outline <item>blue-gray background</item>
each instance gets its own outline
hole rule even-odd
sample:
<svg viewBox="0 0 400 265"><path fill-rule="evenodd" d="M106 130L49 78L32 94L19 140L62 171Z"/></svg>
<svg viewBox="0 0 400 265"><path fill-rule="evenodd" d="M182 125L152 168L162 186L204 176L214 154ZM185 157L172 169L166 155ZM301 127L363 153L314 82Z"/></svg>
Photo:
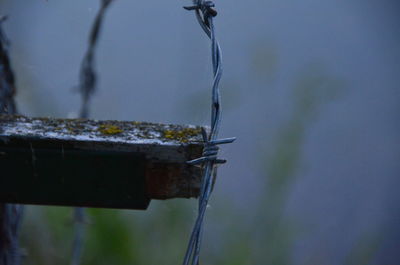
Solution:
<svg viewBox="0 0 400 265"><path fill-rule="evenodd" d="M237 143L223 147L222 156L230 161L219 169L218 182L208 211L202 257L204 264L400 264L400 197L398 193L400 166L399 114L400 52L400 5L397 1L349 0L314 0L292 1L265 0L229 1L216 0L219 15L216 19L217 33L223 49L224 69L222 92L224 111L221 135L225 137L238 136ZM108 10L98 49L96 66L99 73L99 86L91 106L93 118L179 123L208 124L211 68L209 43L192 14L180 8L191 1L171 0L134 1L116 0ZM4 27L12 44L11 55L16 73L18 89L17 102L21 113L33 116L75 117L81 101L76 90L79 66L86 47L88 33L100 1L0 0L0 13L10 16ZM83 264L180 264L195 215L195 201L175 200L167 202L153 202L146 212L91 210L83 260ZM72 228L70 208L31 207L27 210L21 242L26 251L25 264L69 264Z"/></svg>

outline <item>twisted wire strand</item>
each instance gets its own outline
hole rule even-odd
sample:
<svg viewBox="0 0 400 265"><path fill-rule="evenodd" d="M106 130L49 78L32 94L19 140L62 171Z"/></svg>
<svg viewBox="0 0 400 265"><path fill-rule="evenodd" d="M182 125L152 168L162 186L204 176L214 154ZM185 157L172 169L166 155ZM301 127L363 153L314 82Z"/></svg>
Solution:
<svg viewBox="0 0 400 265"><path fill-rule="evenodd" d="M82 104L80 112L80 118L89 118L89 102L92 96L96 89L97 81L97 76L94 68L94 60L95 50L97 46L98 40L100 33L102 24L104 19L105 13L107 9L113 0L101 0L101 5L99 10L94 21L90 34L89 39L89 45L81 65L80 74L80 83L79 88L82 98Z"/></svg>
<svg viewBox="0 0 400 265"><path fill-rule="evenodd" d="M89 35L88 48L82 62L80 72L80 81L79 88L82 98L82 103L79 118L89 118L89 104L92 96L96 90L97 80L97 75L95 71L94 60L95 52L97 45L106 10L110 5L113 0L101 0L101 6L96 16ZM73 248L72 253L71 265L79 265L81 260L85 230L86 216L85 209L81 207L76 207L74 210L74 221L75 225L74 230Z"/></svg>
<svg viewBox="0 0 400 265"><path fill-rule="evenodd" d="M20 265L21 256L19 247L18 238L24 210L24 206L16 204L0 204L0 265ZM1 16L0 19L0 113L5 114L16 114L17 110L14 98L16 92L15 79L14 73L12 69L8 50L10 44L2 28L2 23L8 18L5 16Z"/></svg>
<svg viewBox="0 0 400 265"><path fill-rule="evenodd" d="M7 18L5 15L0 18L0 113L11 114L16 114L17 110L14 98L16 92L15 83L15 78L14 73L11 66L9 54L9 42L4 32L1 27L1 25Z"/></svg>
<svg viewBox="0 0 400 265"><path fill-rule="evenodd" d="M212 1L198 0L193 0L193 6L183 7L187 10L195 10L197 19L201 27L211 41L211 48L213 72L214 77L212 87L211 127L209 135L207 135L206 131L202 130L204 144L203 157L187 162L192 165L203 164L204 170L198 205L198 214L190 237L183 263L183 265L198 265L199 261L205 212L211 195L214 179L213 177L216 172L215 166L226 162L226 160L218 159L218 145L232 143L236 138L217 139L221 120L221 109L219 84L222 74L222 54L220 46L216 38L213 19L217 14Z"/></svg>

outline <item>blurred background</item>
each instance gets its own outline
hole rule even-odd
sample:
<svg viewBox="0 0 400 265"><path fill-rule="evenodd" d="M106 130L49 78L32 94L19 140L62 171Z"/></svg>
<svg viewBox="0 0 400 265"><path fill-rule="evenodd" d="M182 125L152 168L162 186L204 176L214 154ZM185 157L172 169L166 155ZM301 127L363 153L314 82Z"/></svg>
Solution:
<svg viewBox="0 0 400 265"><path fill-rule="evenodd" d="M313 0L293 1L263 0L231 1L215 0L219 14L215 22L224 57L224 74L221 87L224 112L221 137L238 136L234 144L224 147L221 156L228 159L228 164L220 167L218 179L207 213L201 260L203 264L243 265L248 264L278 265L334 264L400 264L400 178L400 123L398 119L400 104L400 5L397 1L349 0L343 1ZM184 11L181 7L192 2L167 0L138 1L116 0L108 10L96 57L99 85L91 106L92 118L208 125L210 113L211 58L209 41L198 25L193 13ZM80 63L87 46L88 33L99 6L99 1L0 0L0 14L10 16L4 27L11 42L11 54L18 85L17 103L21 114L35 116L76 117L81 102L77 89ZM82 265L137 264L181 264L196 213L196 200L179 199L168 201L153 201L147 211L135 211L90 209ZM73 223L71 208L30 206L26 210L21 240L26 256L23 264L70 264Z"/></svg>

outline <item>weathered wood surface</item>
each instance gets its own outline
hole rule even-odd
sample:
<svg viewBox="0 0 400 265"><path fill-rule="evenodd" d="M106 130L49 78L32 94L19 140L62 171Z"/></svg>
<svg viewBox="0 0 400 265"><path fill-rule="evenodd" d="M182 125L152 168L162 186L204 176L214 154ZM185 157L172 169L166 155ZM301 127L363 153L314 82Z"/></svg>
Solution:
<svg viewBox="0 0 400 265"><path fill-rule="evenodd" d="M28 204L55 205L135 209L146 209L151 199L187 198L198 196L202 169L185 164L184 162L201 156L202 148L201 127L195 126L169 125L140 122L114 121L100 121L80 119L29 118L20 116L0 115L0 202Z"/></svg>

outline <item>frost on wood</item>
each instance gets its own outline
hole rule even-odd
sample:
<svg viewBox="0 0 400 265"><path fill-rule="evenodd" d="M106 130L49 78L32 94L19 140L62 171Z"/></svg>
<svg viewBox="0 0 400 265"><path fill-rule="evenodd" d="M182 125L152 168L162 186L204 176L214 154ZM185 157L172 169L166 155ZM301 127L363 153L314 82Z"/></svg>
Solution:
<svg viewBox="0 0 400 265"><path fill-rule="evenodd" d="M97 154L104 152L115 152L144 158L146 196L153 199L163 199L183 197L198 197L201 177L201 168L187 165L186 161L200 157L202 152L201 127L188 125L175 125L128 121L101 121L81 119L30 118L22 116L0 115L0 159L7 156L7 149L18 147L23 148L25 152L31 152L33 164L35 160L35 154L41 150L50 150L55 154L63 154L69 150L81 152L89 152ZM111 173L110 182L114 178Z"/></svg>

